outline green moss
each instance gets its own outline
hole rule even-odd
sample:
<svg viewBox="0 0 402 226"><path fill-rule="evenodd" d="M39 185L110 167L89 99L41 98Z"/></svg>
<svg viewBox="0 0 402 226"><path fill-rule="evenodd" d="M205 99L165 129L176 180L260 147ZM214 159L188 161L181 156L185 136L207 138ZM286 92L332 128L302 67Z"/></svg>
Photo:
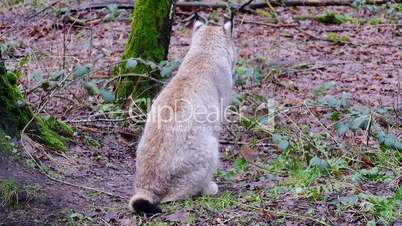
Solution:
<svg viewBox="0 0 402 226"><path fill-rule="evenodd" d="M365 23L372 25L376 25L383 24L385 23L383 19L375 17L376 18L372 18L366 21L368 22Z"/></svg>
<svg viewBox="0 0 402 226"><path fill-rule="evenodd" d="M330 32L326 34L326 40L330 42L338 44L342 44L349 43L350 41L350 40L349 36L345 35L337 35L336 33Z"/></svg>
<svg viewBox="0 0 402 226"><path fill-rule="evenodd" d="M136 3L131 26L132 30L131 31L122 57L123 61L115 68L114 73L117 76L128 73L148 73L151 69L147 66L140 64L132 69L128 69L124 60L131 58L139 58L156 62L159 62L166 59L170 38L171 22L169 19L170 10L173 2L172 0L138 0ZM140 93L144 97L149 97L155 95L160 87L150 80L146 80L141 77L135 78L131 77L122 79L117 86L116 95L118 99L124 98L133 93L136 98Z"/></svg>
<svg viewBox="0 0 402 226"><path fill-rule="evenodd" d="M18 80L17 75L17 74L10 72L6 74L8 80L11 85L16 85L17 83L17 78Z"/></svg>
<svg viewBox="0 0 402 226"><path fill-rule="evenodd" d="M67 124L63 122L58 120L55 118L51 116L41 116L42 120L44 120L44 121L48 127L48 128L65 137L72 137L74 132L74 130Z"/></svg>
<svg viewBox="0 0 402 226"><path fill-rule="evenodd" d="M339 24L348 23L355 24L359 24L359 20L355 18L349 16L343 15L338 14L332 11L328 11L323 15L317 16L316 19L318 22L326 24Z"/></svg>
<svg viewBox="0 0 402 226"><path fill-rule="evenodd" d="M0 152L2 152L8 154L12 153L12 152L14 148L12 144L11 145L11 140L9 136L8 135L4 133L4 131L0 129Z"/></svg>
<svg viewBox="0 0 402 226"><path fill-rule="evenodd" d="M33 115L29 107L25 104L24 99L16 84L17 78L14 73L5 73L0 78L0 102L1 107L0 109L0 125L9 136L15 137L19 137L21 131L33 117ZM61 136L51 129L51 126L42 119L37 116L29 128L30 134L43 143L51 148L58 150L65 150L64 144L66 139ZM61 127L63 132L69 131L68 129Z"/></svg>
<svg viewBox="0 0 402 226"><path fill-rule="evenodd" d="M20 91L16 85L18 80L19 73L7 72L3 62L0 60L0 140L0 150L11 150L12 146L7 137L20 137L21 132L34 116L31 110L27 104L25 104L24 98ZM54 118L49 116L45 117L36 117L27 129L28 134L34 139L42 143L51 148L58 150L65 150L65 143L69 140L65 137L72 137L74 130L66 124L57 120Z"/></svg>
<svg viewBox="0 0 402 226"><path fill-rule="evenodd" d="M56 150L65 150L65 144L69 140L66 138L60 134L68 135L71 137L73 132L71 128L65 124L62 123L51 117L48 118L48 119L40 117L36 117L35 122L33 129L37 139L41 142L47 146Z"/></svg>
<svg viewBox="0 0 402 226"><path fill-rule="evenodd" d="M133 91L134 87L134 81L131 79L123 79L119 82L118 87L115 92L116 97L119 99L129 96Z"/></svg>
<svg viewBox="0 0 402 226"><path fill-rule="evenodd" d="M1 73L0 74L0 126L10 137L19 136L19 132L22 130L32 117L32 114L28 106L24 104L24 99L21 93L16 85L17 80L17 76L15 73L7 72L5 70L4 63L0 62Z"/></svg>

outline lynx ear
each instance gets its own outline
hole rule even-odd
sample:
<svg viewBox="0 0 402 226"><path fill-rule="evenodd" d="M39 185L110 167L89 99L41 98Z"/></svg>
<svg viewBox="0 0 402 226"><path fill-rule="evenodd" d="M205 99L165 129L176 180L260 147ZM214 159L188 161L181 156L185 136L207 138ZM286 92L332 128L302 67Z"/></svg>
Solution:
<svg viewBox="0 0 402 226"><path fill-rule="evenodd" d="M207 22L204 18L200 16L196 13L195 12L194 17L195 21L193 25L193 32L194 32L199 29L199 28L207 23Z"/></svg>
<svg viewBox="0 0 402 226"><path fill-rule="evenodd" d="M223 28L225 32L226 33L230 35L232 35L234 26L234 15L232 12L230 20L226 21L223 26Z"/></svg>
<svg viewBox="0 0 402 226"><path fill-rule="evenodd" d="M223 26L224 29L226 33L231 34L232 34L233 30L233 25L232 21L227 21Z"/></svg>

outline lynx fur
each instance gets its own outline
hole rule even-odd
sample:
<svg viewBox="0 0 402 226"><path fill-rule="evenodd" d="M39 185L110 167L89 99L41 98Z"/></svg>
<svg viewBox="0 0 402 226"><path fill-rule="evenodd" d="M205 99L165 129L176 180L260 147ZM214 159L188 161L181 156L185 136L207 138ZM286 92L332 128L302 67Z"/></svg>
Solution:
<svg viewBox="0 0 402 226"><path fill-rule="evenodd" d="M143 134L137 149L135 188L135 193L129 201L129 206L133 211L153 214L161 211L156 204L188 198L201 193L214 196L218 191L218 186L213 180L213 174L219 162L218 137L221 124L224 120L224 112L229 103L232 93L232 71L235 61L235 48L232 37L232 22L227 22L222 26L206 26L205 21L197 20L194 24L192 39L190 48L183 61L176 76L167 84L155 100L149 113Z"/></svg>

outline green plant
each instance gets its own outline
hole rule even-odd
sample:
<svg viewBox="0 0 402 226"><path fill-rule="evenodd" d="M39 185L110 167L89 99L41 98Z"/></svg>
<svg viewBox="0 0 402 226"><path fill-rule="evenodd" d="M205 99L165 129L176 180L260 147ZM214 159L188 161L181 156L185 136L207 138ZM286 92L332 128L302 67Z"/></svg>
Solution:
<svg viewBox="0 0 402 226"><path fill-rule="evenodd" d="M20 186L14 181L9 179L7 179L0 182L0 194L1 204L5 206L13 206L18 205L19 199L19 195L22 190Z"/></svg>
<svg viewBox="0 0 402 226"><path fill-rule="evenodd" d="M13 54L18 46L19 46L19 43L16 41L7 41L9 42L1 43L0 44L0 51L2 56L8 56Z"/></svg>
<svg viewBox="0 0 402 226"><path fill-rule="evenodd" d="M393 222L397 219L401 217L402 212L400 210L402 207L402 187L399 187L396 191L394 195L390 197L380 196L372 196L362 195L363 200L365 200L364 205L365 209L372 214L378 219L379 223L385 224L389 224Z"/></svg>
<svg viewBox="0 0 402 226"><path fill-rule="evenodd" d="M363 8L361 7L366 6L367 2L367 0L354 0L352 4L352 7L357 8Z"/></svg>
<svg viewBox="0 0 402 226"><path fill-rule="evenodd" d="M312 201L321 201L325 199L324 192L324 190L322 186L315 186L307 189L305 193L307 198Z"/></svg>
<svg viewBox="0 0 402 226"><path fill-rule="evenodd" d="M2 2L2 5L0 5L0 10L3 7L12 7L16 5L18 5L24 3L24 1L22 0L6 0Z"/></svg>
<svg viewBox="0 0 402 226"><path fill-rule="evenodd" d="M212 196L201 196L195 199L195 203L207 209L212 209L216 211L221 211L228 207L229 207L234 204L235 204L236 200L234 196L229 192L225 191L222 195L216 197Z"/></svg>
<svg viewBox="0 0 402 226"><path fill-rule="evenodd" d="M225 180L229 180L233 179L233 178L244 170L247 165L247 161L243 158L242 157L238 157L234 162L232 167L229 171L224 174L224 178Z"/></svg>
<svg viewBox="0 0 402 226"><path fill-rule="evenodd" d="M74 212L69 214L68 213L67 220L67 225L70 226L81 225L85 226L88 225L92 225L92 223L93 219L82 214L78 212Z"/></svg>
<svg viewBox="0 0 402 226"><path fill-rule="evenodd" d="M326 34L326 40L330 42L338 44L342 44L349 43L350 41L350 40L349 36L345 35L342 35L340 36L335 33L331 32L330 32Z"/></svg>
<svg viewBox="0 0 402 226"><path fill-rule="evenodd" d="M345 23L358 24L359 22L359 20L355 18L345 15L337 14L336 12L330 11L328 11L324 14L316 17L316 19L317 21L325 24L341 24Z"/></svg>
<svg viewBox="0 0 402 226"><path fill-rule="evenodd" d="M261 70L257 68L257 69L248 64L246 61L241 59L237 64L234 70L234 76L235 84L239 86L244 85L248 83L255 84L257 85L261 83L263 77L262 76Z"/></svg>
<svg viewBox="0 0 402 226"><path fill-rule="evenodd" d="M286 136L277 134L273 134L272 137L272 142L278 146L279 150L284 151L286 151L289 146L289 142Z"/></svg>
<svg viewBox="0 0 402 226"><path fill-rule="evenodd" d="M381 173L377 167L375 167L371 169L363 169L355 173L352 177L352 181L356 182L360 182L365 180L376 181L381 181L384 179L384 175L382 172Z"/></svg>
<svg viewBox="0 0 402 226"><path fill-rule="evenodd" d="M314 87L312 91L313 95L316 96L322 96L325 92L329 91L333 88L335 83L331 81L327 82L320 84L319 85Z"/></svg>
<svg viewBox="0 0 402 226"><path fill-rule="evenodd" d="M100 142L97 140L88 135L85 135L85 143L94 150L98 150L102 146Z"/></svg>
<svg viewBox="0 0 402 226"><path fill-rule="evenodd" d="M107 11L107 15L104 17L104 21L107 22L109 22L115 20L119 14L118 9L118 8L117 4L110 4L106 6Z"/></svg>
<svg viewBox="0 0 402 226"><path fill-rule="evenodd" d="M375 18L371 18L365 22L368 24L373 25L385 24L384 23L386 22L381 18L373 17Z"/></svg>

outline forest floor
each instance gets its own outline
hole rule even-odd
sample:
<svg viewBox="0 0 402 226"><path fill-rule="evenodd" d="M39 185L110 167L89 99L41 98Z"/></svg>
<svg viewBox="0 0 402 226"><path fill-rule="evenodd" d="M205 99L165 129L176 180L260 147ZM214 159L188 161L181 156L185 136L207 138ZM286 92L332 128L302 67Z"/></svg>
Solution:
<svg viewBox="0 0 402 226"><path fill-rule="evenodd" d="M76 11L70 15L79 20L62 20L61 12L78 7L75 2L59 1L53 5L40 4L15 5L9 4L0 7L0 47L8 69L21 71L20 86L34 112L44 105L43 115L51 115L70 124L77 131L65 152L54 152L29 140L16 145L14 157L0 156L0 192L7 182L22 194L18 203L7 204L0 195L0 225L33 225L37 224L66 225L254 225L402 225L402 143L402 5L339 7L276 7L274 11L265 9L237 16L234 37L238 52L238 63L235 68L236 94L232 109L240 114L233 114L221 138L221 165L215 176L221 192L215 197L202 197L161 205L164 213L148 218L130 213L126 204L133 191L135 168L135 147L143 126L144 112L129 112L107 101L109 95L113 65L119 62L130 28L130 10L116 9L110 5L108 9ZM172 34L169 61L181 61L189 47L192 25L186 20L193 12L178 9ZM56 92L49 91L64 71L71 81L70 85L56 88ZM207 16L212 23L221 19L224 12L220 10L203 10L202 15ZM98 95L90 96L85 88L89 83L106 88ZM88 70L88 75L76 79L77 70ZM38 162L46 174L38 169ZM84 5L90 1L79 1Z"/></svg>

